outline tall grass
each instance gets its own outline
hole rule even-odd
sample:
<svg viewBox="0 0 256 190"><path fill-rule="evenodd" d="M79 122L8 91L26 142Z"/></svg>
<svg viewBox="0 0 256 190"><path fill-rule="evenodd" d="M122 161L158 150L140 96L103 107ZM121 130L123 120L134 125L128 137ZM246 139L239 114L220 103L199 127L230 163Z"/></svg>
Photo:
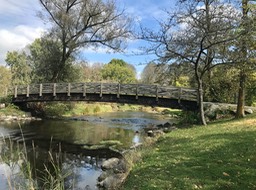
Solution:
<svg viewBox="0 0 256 190"><path fill-rule="evenodd" d="M63 162L62 160L63 156L61 152L61 145L59 151L60 152L54 152L50 149L47 154L48 154L48 158L44 164L43 170L39 171L36 167L36 148L32 142L32 150L28 150L23 136L23 143L16 143L9 137L7 138L3 138L3 144L2 149L0 152L0 162L7 164L11 172L10 174L6 173L6 177L9 189L14 190L34 190L38 189L47 190L56 190L73 189L73 187L65 188L65 179L69 177L72 174L69 169L63 169ZM29 151L32 151L33 155L32 161L28 156Z"/></svg>

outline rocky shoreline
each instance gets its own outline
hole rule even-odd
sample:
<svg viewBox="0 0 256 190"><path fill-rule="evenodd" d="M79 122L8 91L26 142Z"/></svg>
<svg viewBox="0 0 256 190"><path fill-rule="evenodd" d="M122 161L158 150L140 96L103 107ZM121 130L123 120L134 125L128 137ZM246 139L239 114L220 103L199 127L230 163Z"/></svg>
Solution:
<svg viewBox="0 0 256 190"><path fill-rule="evenodd" d="M23 121L39 121L43 119L40 118L31 116L31 114L25 114L23 115L1 115L0 118L0 122L8 122Z"/></svg>

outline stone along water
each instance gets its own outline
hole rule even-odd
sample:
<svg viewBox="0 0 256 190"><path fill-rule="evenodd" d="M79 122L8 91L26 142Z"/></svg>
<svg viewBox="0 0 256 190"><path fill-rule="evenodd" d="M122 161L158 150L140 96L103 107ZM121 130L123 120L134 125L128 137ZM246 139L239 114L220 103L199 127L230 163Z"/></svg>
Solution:
<svg viewBox="0 0 256 190"><path fill-rule="evenodd" d="M22 124L12 123L0 123L0 133L2 137L0 141L1 158L0 163L0 190L10 189L10 186L29 183L25 174L23 166L28 162L31 167L31 179L40 179L45 178L45 172L50 173L53 178L58 177L51 164L53 162L60 168L63 176L67 176L65 179L65 189L97 189L96 185L97 179L102 171L100 167L103 161L109 158L121 156L117 152L107 148L110 144L115 149L123 150L128 148L135 144L143 141L143 128L148 125L164 123L168 121L160 115L140 112L118 112L116 113L111 113L94 116L84 116L71 118L68 120L50 120L36 121ZM17 155L17 152L25 149L25 155ZM38 181L38 186L44 186ZM18 144L19 150L16 150ZM27 158L25 162L23 158Z"/></svg>

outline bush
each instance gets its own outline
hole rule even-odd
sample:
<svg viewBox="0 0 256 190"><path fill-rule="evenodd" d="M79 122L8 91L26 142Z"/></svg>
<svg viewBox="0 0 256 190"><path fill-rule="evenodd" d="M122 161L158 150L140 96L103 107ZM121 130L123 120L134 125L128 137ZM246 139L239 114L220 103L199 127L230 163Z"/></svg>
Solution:
<svg viewBox="0 0 256 190"><path fill-rule="evenodd" d="M181 114L181 117L180 124L198 124L199 122L198 112L194 111L185 111L183 110Z"/></svg>
<svg viewBox="0 0 256 190"><path fill-rule="evenodd" d="M59 116L57 117L64 115L68 110L69 112L69 106L67 104L58 102L59 103L55 103L46 105L44 111L46 116Z"/></svg>
<svg viewBox="0 0 256 190"><path fill-rule="evenodd" d="M101 110L101 109L98 105L94 108L93 112L95 113L99 113Z"/></svg>

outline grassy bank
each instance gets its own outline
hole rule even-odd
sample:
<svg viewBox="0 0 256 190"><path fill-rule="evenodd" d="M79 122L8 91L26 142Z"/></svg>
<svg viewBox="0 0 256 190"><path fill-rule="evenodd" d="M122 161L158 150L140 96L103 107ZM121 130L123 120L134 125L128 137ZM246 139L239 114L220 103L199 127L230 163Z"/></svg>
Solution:
<svg viewBox="0 0 256 190"><path fill-rule="evenodd" d="M131 189L146 190L162 190L169 189L188 190L197 189L218 190L222 189L225 190L229 189L236 190L256 189L256 115L252 115L245 119L228 121L211 124L205 127L197 126L187 129L182 129L174 131L160 138L154 146L144 151L142 160L135 165L124 185L123 189L127 190Z"/></svg>
<svg viewBox="0 0 256 190"><path fill-rule="evenodd" d="M68 117L86 115L92 115L104 113L123 111L137 111L150 112L154 112L171 115L179 115L181 111L165 108L155 107L153 108L149 106L134 105L128 104L106 103L91 103L77 102L65 103L59 102L57 103L49 103L42 106L43 107L43 111L45 115L50 117L52 116L63 117L61 116Z"/></svg>

